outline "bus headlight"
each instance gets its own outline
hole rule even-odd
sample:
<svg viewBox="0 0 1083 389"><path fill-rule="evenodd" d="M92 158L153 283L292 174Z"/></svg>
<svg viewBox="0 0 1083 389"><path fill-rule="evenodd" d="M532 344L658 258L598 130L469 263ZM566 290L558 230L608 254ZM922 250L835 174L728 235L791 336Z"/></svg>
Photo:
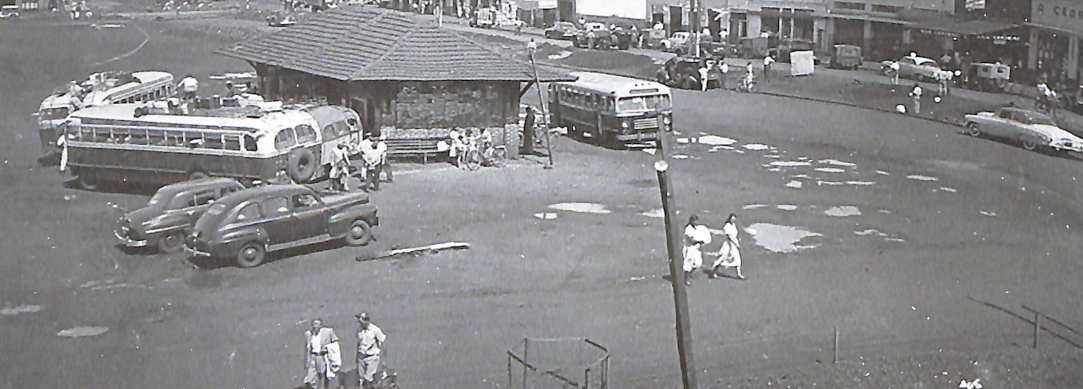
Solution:
<svg viewBox="0 0 1083 389"><path fill-rule="evenodd" d="M667 125L670 125L672 122L671 116L667 115L663 117L663 123Z"/></svg>
<svg viewBox="0 0 1083 389"><path fill-rule="evenodd" d="M631 124L629 120L623 120L621 123L621 128L626 130L630 128L631 128Z"/></svg>

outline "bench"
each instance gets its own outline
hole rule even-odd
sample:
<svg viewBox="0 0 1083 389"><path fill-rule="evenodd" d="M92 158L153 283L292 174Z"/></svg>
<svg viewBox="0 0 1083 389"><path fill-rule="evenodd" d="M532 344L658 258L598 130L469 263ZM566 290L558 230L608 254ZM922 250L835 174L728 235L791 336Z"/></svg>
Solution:
<svg viewBox="0 0 1083 389"><path fill-rule="evenodd" d="M448 152L446 150L442 151L439 150L438 143L446 140L443 138L389 138L385 140L388 147L388 155L394 157L406 157L421 156L423 163L427 163L428 157Z"/></svg>

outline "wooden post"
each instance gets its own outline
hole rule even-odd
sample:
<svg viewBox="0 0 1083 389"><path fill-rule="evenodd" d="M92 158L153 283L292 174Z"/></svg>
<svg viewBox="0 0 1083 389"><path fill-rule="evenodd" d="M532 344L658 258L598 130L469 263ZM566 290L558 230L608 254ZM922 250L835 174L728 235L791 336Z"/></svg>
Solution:
<svg viewBox="0 0 1083 389"><path fill-rule="evenodd" d="M696 384L689 311L688 306L681 248L681 234L679 230L680 223L676 223L675 203L672 186L667 174L669 166L667 151L668 139L663 126L659 126L656 142L656 153L659 159L654 164L657 174L663 208L670 272L670 279L673 291L676 316L676 330L683 387L685 389L696 389Z"/></svg>
<svg viewBox="0 0 1083 389"><path fill-rule="evenodd" d="M530 46L528 49L530 57L530 61L534 75L535 81L535 87L537 88L542 115L542 119L548 117L545 103L546 102L542 93L540 80L534 56L536 49L532 41ZM552 151L550 144L551 143L549 131L548 120L545 127L545 143L548 156L548 165L545 166L546 169L552 169L554 165ZM536 123L539 118L535 118Z"/></svg>
<svg viewBox="0 0 1083 389"><path fill-rule="evenodd" d="M834 337L833 360L833 364L837 365L838 360L839 338L839 331L838 326L834 326Z"/></svg>
<svg viewBox="0 0 1083 389"><path fill-rule="evenodd" d="M1034 321L1033 348L1037 349L1039 343L1040 327L1041 329L1040 323L1041 315L1037 312L1035 312Z"/></svg>
<svg viewBox="0 0 1083 389"><path fill-rule="evenodd" d="M524 364L523 369L523 384L522 388L526 388L527 383L528 371L527 363L529 363L528 354L528 347L529 343L527 338L524 338L523 345L523 360Z"/></svg>

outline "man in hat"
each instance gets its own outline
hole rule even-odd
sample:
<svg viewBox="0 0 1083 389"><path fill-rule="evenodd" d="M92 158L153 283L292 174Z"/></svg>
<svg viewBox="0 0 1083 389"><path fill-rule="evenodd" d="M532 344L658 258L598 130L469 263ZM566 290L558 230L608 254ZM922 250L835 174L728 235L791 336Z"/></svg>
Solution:
<svg viewBox="0 0 1083 389"><path fill-rule="evenodd" d="M338 344L338 339L332 328L322 326L323 320L318 318L311 321L311 329L305 331L306 344L305 351L305 362L306 374L303 382L307 388L329 388L330 380L334 378L341 365L340 350Z"/></svg>
<svg viewBox="0 0 1083 389"><path fill-rule="evenodd" d="M346 143L341 143L333 151L332 159L333 163L330 174L332 191L349 191L348 183L350 162L348 149Z"/></svg>
<svg viewBox="0 0 1083 389"><path fill-rule="evenodd" d="M380 354L386 340L386 336L380 328L371 322L370 316L366 312L362 312L355 315L359 322L358 337L357 362L360 385L362 389L368 389L373 387L376 373L379 369L380 363Z"/></svg>
<svg viewBox="0 0 1083 389"><path fill-rule="evenodd" d="M386 143L379 142L375 134L369 133L368 137L359 144L360 151L364 164L362 174L365 180L363 189L366 191L373 190L379 191L379 177L382 169L386 154Z"/></svg>
<svg viewBox="0 0 1083 389"><path fill-rule="evenodd" d="M685 274L686 285L691 286L693 273L702 266L702 247L711 243L711 233L707 227L698 223L698 215L691 215L684 231L683 266L683 270Z"/></svg>

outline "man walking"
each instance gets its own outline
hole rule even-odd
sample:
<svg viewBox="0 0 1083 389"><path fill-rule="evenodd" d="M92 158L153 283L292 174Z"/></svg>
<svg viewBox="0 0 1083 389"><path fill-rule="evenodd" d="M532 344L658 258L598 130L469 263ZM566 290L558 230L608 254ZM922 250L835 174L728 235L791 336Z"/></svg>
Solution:
<svg viewBox="0 0 1083 389"><path fill-rule="evenodd" d="M362 312L355 315L359 323L358 338L357 361L358 371L360 384L362 389L371 389L374 385L375 376L380 366L380 354L386 339L386 336L380 328L371 322L371 319L367 313Z"/></svg>
<svg viewBox="0 0 1083 389"><path fill-rule="evenodd" d="M919 83L915 82L912 90L909 95L913 98L913 110L914 114L920 114L921 98L923 91Z"/></svg>
<svg viewBox="0 0 1083 389"><path fill-rule="evenodd" d="M722 228L723 234L726 239L723 243L719 252L717 253L718 257L714 263L711 270L710 278L714 279L720 277L720 267L732 267L736 268L737 276L740 279L745 279L741 270L741 264L740 245L738 239L738 230L736 226L736 218L735 214L730 214Z"/></svg>
<svg viewBox="0 0 1083 389"><path fill-rule="evenodd" d="M332 150L333 154L332 159L333 163L331 172L330 173L332 191L350 191L348 186L350 162L348 149L346 143L340 143L337 148Z"/></svg>
<svg viewBox="0 0 1083 389"><path fill-rule="evenodd" d="M305 352L305 364L306 374L303 382L306 388L319 388L324 389L329 388L330 380L334 378L341 365L340 351L337 337L332 328L322 326L323 320L318 318L311 321L311 328L305 332L306 343Z"/></svg>
<svg viewBox="0 0 1083 389"><path fill-rule="evenodd" d="M775 61L769 54L764 59L764 63L763 74L764 82L769 82L771 77L771 72L772 66Z"/></svg>
<svg viewBox="0 0 1083 389"><path fill-rule="evenodd" d="M375 135L370 133L367 139L361 142L359 146L364 164L362 174L365 179L364 188L366 191L371 190L379 191L379 181L380 171L383 167L383 163L386 152L386 145L378 141Z"/></svg>
<svg viewBox="0 0 1083 389"><path fill-rule="evenodd" d="M707 227L702 225L698 224L698 216L694 214L690 216L684 232L685 235L683 253L683 270L685 273L686 286L691 286L693 273L702 266L702 246L711 243L711 234Z"/></svg>
<svg viewBox="0 0 1083 389"><path fill-rule="evenodd" d="M893 86L899 86L899 74L901 67L896 60L889 65L888 74L890 78L891 84Z"/></svg>

